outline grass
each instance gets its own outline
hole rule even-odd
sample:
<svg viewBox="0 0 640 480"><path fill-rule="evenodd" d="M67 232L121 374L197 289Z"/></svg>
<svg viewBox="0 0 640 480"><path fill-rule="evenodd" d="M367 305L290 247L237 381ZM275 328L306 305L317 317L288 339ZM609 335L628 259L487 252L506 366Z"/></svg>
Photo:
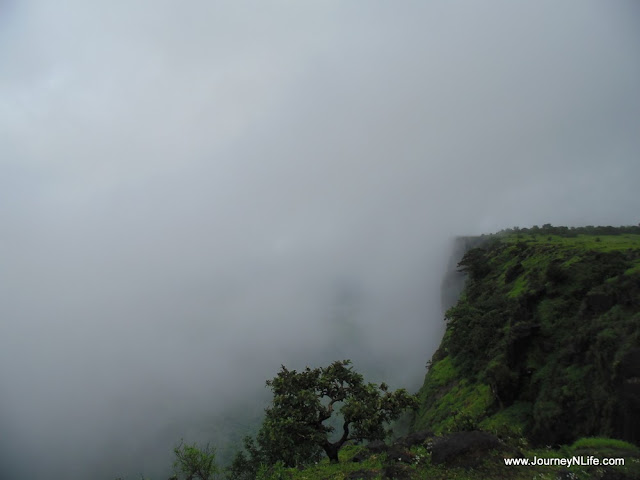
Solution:
<svg viewBox="0 0 640 480"><path fill-rule="evenodd" d="M524 242L537 245L546 245L548 244L564 248L593 250L606 252L615 251L621 251L640 248L640 235L634 234L608 235L598 235L600 236L580 234L574 237L570 237L554 235L511 234L502 238L505 243L513 243Z"/></svg>
<svg viewBox="0 0 640 480"><path fill-rule="evenodd" d="M578 480L602 480L609 478L631 479L640 476L640 461L637 447L617 440L602 438L584 438L569 446L562 446L558 448L513 448L512 444L507 444L503 449L484 452L480 455L471 456L472 461L467 466L456 466L456 463L435 465L431 461L430 444L415 446L409 450L410 463L400 463L384 454L373 455L362 462L356 463L351 461L355 454L363 450L363 446L347 446L340 453L340 464L331 464L326 459L301 470L295 468L278 470L273 476L265 475L260 480L342 480L359 478L356 472L372 480L381 480L387 477L389 465L395 465L399 476L392 478L443 480L468 480L491 479L520 480L555 480L559 478ZM514 457L519 450L525 458L570 458L576 455L586 455L585 448L596 458L601 459L612 456L625 457L625 465L613 467L574 465L569 468L561 466L506 466L503 458Z"/></svg>
<svg viewBox="0 0 640 480"><path fill-rule="evenodd" d="M518 401L508 407L485 419L479 425L480 429L490 432L502 438L518 438L518 443L523 444L520 440L524 435L526 424L531 416L532 406L531 402Z"/></svg>
<svg viewBox="0 0 640 480"><path fill-rule="evenodd" d="M432 365L428 373L434 385L439 386L445 385L456 378L458 373L449 356L448 356Z"/></svg>
<svg viewBox="0 0 640 480"><path fill-rule="evenodd" d="M628 269L624 272L625 275L629 275L640 274L640 260L635 262L634 266Z"/></svg>
<svg viewBox="0 0 640 480"><path fill-rule="evenodd" d="M620 450L627 451L640 455L640 448L628 442L622 440L603 437L585 437L578 440L571 445L572 450L588 449L591 450Z"/></svg>
<svg viewBox="0 0 640 480"><path fill-rule="evenodd" d="M520 296L523 292L527 290L527 281L524 274L522 274L516 279L512 289L508 292L508 297L513 298Z"/></svg>

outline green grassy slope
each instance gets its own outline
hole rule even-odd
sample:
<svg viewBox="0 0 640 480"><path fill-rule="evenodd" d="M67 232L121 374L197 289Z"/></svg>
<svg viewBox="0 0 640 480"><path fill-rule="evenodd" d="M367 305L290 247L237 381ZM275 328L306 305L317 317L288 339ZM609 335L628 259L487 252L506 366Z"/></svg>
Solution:
<svg viewBox="0 0 640 480"><path fill-rule="evenodd" d="M552 445L569 443L583 436L602 435L625 439L636 443L640 442L640 416L638 410L638 373L640 349L640 234L609 229L603 235L585 234L552 227L546 230L513 232L488 237L483 246L469 251L459 265L468 273L467 285L459 302L447 312L447 331L420 392L421 404L414 428L429 428L438 433L457 429L477 427L512 436L523 435L536 444Z"/></svg>
<svg viewBox="0 0 640 480"><path fill-rule="evenodd" d="M471 466L456 464L449 465L432 463L428 444L412 447L408 453L406 462L400 462L384 453L372 456L363 462L355 463L351 459L364 448L356 446L346 447L340 452L340 463L332 464L325 460L302 469L284 468L280 466L266 467L259 473L256 480L385 480L389 479L420 480L491 480L495 479L510 480L555 480L559 479L576 480L630 480L640 478L640 449L628 443L602 438L589 439L557 449L539 448L522 450L526 458L546 462L559 458L572 458L577 455L587 459L590 455L599 458L625 458L625 466L615 466L573 465L569 467L559 465L513 466L504 464L504 452L492 450L481 457Z"/></svg>

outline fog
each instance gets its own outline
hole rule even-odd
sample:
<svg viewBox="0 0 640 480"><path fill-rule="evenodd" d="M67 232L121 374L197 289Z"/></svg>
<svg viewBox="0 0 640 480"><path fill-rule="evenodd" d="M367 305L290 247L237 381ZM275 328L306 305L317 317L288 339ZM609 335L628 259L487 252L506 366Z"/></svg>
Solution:
<svg viewBox="0 0 640 480"><path fill-rule="evenodd" d="M349 358L373 379L416 390L444 330L439 288L455 235L489 233L517 225L626 225L640 222L640 10L634 2L390 2L240 2L170 1L54 2L0 1L0 475L1 479L112 479L119 475L162 477L171 463L171 448L180 440L212 440L213 420L231 409L262 408L265 380L274 376L282 363L295 368Z"/></svg>

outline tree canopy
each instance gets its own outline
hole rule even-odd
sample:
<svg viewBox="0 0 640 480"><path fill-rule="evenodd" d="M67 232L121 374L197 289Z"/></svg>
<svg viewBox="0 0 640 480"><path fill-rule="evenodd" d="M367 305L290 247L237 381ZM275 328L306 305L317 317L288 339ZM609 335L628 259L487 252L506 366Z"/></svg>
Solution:
<svg viewBox="0 0 640 480"><path fill-rule="evenodd" d="M249 458L242 455L236 459L236 466L252 464L254 468L261 463L273 464L280 462L287 466L295 466L315 460L323 451L331 461L337 462L339 449L348 442L360 442L364 440L383 440L389 432L384 428L389 422L398 418L405 409L417 407L417 400L404 389L391 392L386 384L365 383L363 376L352 369L350 360L337 361L326 367L312 369L308 367L302 371L290 370L283 366L277 376L265 383L273 392L273 402L266 410L266 417L255 441L246 438L245 445ZM336 428L331 421L339 423L338 434L333 434Z"/></svg>

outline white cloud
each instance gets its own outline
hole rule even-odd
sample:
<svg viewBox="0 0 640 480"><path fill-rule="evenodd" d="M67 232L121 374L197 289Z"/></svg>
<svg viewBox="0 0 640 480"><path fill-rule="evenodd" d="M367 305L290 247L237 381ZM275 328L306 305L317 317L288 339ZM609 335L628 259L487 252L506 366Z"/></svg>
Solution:
<svg viewBox="0 0 640 480"><path fill-rule="evenodd" d="M635 127L640 119L638 34L626 11L598 3L458 4L344 2L63 2L16 2L0 34L0 265L0 378L11 392L0 411L0 424L16 434L15 451L40 451L58 445L33 471L65 471L61 460L80 450L88 460L76 477L91 476L106 450L114 454L105 463L134 465L126 456L159 435L158 416L194 429L199 415L216 411L257 388L283 362L318 362L335 347L336 334L326 325L343 285L361 292L355 324L363 334L349 354L366 365L388 364L392 382L417 384L442 328L438 289L450 236L536 223L637 223L640 140ZM131 442L114 448L112 439L124 436Z"/></svg>

